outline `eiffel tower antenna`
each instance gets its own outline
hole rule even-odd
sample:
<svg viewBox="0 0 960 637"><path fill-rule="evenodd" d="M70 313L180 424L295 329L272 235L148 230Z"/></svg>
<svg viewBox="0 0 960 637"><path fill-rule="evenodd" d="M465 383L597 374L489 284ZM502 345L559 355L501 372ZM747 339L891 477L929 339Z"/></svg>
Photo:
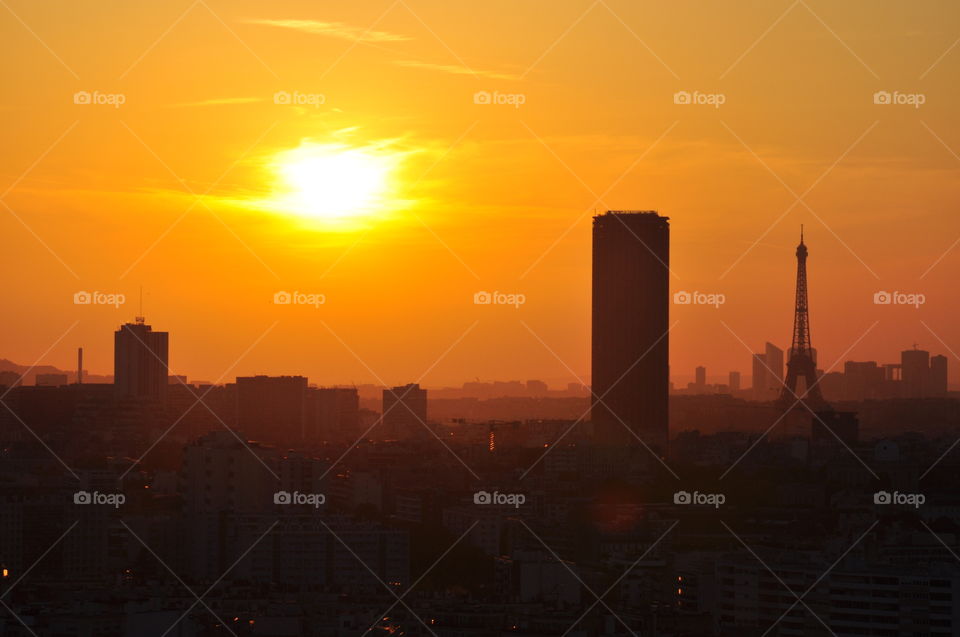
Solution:
<svg viewBox="0 0 960 637"><path fill-rule="evenodd" d="M787 365L787 376L780 397L781 403L792 404L797 396L812 406L822 407L826 405L817 383L816 368L811 343L808 303L806 265L808 251L803 239L803 226L801 225L800 242L796 249L797 267L794 325L789 359ZM802 376L805 387L803 395L797 394L797 382Z"/></svg>

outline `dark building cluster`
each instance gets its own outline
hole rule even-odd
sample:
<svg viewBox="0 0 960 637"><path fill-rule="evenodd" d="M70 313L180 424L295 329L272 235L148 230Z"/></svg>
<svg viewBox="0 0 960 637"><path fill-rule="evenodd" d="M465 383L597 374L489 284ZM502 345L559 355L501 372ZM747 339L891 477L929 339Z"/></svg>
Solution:
<svg viewBox="0 0 960 637"><path fill-rule="evenodd" d="M592 386L553 390L538 381L476 384L435 394L415 382L393 387L316 387L305 376L244 376L224 384L197 383L169 373L169 338L139 318L116 331L113 383L88 382L80 363L72 383L67 373L8 373L0 381L0 635L113 636L117 637L424 635L451 637L526 635L621 636L960 635L960 456L953 452L960 425L960 400L946 388L945 364L918 349L906 352L896 374L874 364L848 363L838 390L817 368L805 314L788 355L769 343L754 368L754 389L740 387L740 376L730 375L725 391L708 389L706 370L698 370L693 390L669 394L669 224L655 211L599 214L594 221Z"/></svg>

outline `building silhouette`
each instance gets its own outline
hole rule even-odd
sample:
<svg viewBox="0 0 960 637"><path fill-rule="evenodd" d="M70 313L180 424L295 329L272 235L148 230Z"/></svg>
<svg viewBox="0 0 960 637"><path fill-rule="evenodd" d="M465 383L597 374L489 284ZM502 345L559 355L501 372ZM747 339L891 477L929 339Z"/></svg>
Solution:
<svg viewBox="0 0 960 637"><path fill-rule="evenodd" d="M697 366L695 370L695 384L697 387L703 389L706 385L706 368L703 366Z"/></svg>
<svg viewBox="0 0 960 637"><path fill-rule="evenodd" d="M592 279L592 396L591 414L597 442L603 444L639 444L636 439L665 454L668 439L669 343L669 219L651 211L609 211L594 218L593 233Z"/></svg>
<svg viewBox="0 0 960 637"><path fill-rule="evenodd" d="M928 396L928 389L930 366L930 357L928 351L916 349L901 351L901 376L903 396L910 398L919 398Z"/></svg>
<svg viewBox="0 0 960 637"><path fill-rule="evenodd" d="M741 375L739 371L730 371L728 378L728 385L730 392L738 392L741 388Z"/></svg>
<svg viewBox="0 0 960 637"><path fill-rule="evenodd" d="M912 398L944 397L947 392L947 358L941 354L931 357L928 351L915 348L902 351L900 367L901 393L902 397Z"/></svg>
<svg viewBox="0 0 960 637"><path fill-rule="evenodd" d="M306 439L306 414L307 378L303 376L274 376L259 375L251 377L236 377L237 419L239 430L248 437L259 441L288 444Z"/></svg>
<svg viewBox="0 0 960 637"><path fill-rule="evenodd" d="M59 386L66 385L68 381L66 373L37 373L35 380L35 384L38 386Z"/></svg>
<svg viewBox="0 0 960 637"><path fill-rule="evenodd" d="M930 396L937 397L942 397L946 395L948 390L948 374L947 370L948 360L946 356L942 355L936 355L930 358L929 385Z"/></svg>
<svg viewBox="0 0 960 637"><path fill-rule="evenodd" d="M308 440L347 442L354 442L359 433L359 396L357 388L333 387L309 387L306 394L306 417L305 435Z"/></svg>
<svg viewBox="0 0 960 637"><path fill-rule="evenodd" d="M763 353L754 354L752 361L752 392L756 400L768 400L778 397L783 387L784 351L771 343L767 341Z"/></svg>
<svg viewBox="0 0 960 637"><path fill-rule="evenodd" d="M154 332L151 326L146 324L143 317L136 317L135 322L122 325L114 334L114 394L119 398L162 400L166 398L168 382L168 332Z"/></svg>
<svg viewBox="0 0 960 637"><path fill-rule="evenodd" d="M382 412L381 435L388 439L406 439L419 436L427 433L425 427L427 419L427 390L420 388L419 384L410 384L382 390Z"/></svg>

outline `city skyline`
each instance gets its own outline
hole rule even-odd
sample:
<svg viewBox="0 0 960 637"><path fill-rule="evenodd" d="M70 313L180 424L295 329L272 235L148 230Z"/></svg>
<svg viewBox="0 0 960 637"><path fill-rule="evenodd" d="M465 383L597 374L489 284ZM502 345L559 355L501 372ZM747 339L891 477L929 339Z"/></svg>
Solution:
<svg viewBox="0 0 960 637"><path fill-rule="evenodd" d="M688 292L684 290L675 291L671 288L673 300L670 304L671 324L671 332L680 322L675 316L683 310L683 305L695 305L699 304L710 306L713 297L720 297L720 303L714 305L714 309L719 309L727 304L724 293L706 293L698 291ZM326 369L315 377L325 379L317 383L321 385L380 384L385 387L396 382L405 382L406 378L399 378L394 381L384 381L377 377L374 371L356 353L352 352L353 358L353 364L361 366L361 381L351 380L347 381ZM841 369L844 363L851 361L864 361L875 360L879 362L896 358L904 349L896 343L885 343L884 351L891 353L886 359L881 357L873 358L869 356L852 356L860 348L856 347L864 342L873 330L881 322L878 320L845 352L849 356L842 359L832 359L827 363L817 360L817 366L829 365L832 370ZM73 303L80 306L89 305L98 305L97 296L101 297L99 304L113 305L113 310L118 312L127 305L128 301L127 295L120 293L108 293L97 291L80 290L73 294ZM573 369L564 361L558 360L558 356L554 352L554 362L560 366L560 372L565 371L570 375L545 376L530 376L539 380L545 379L550 383L564 385L574 382L589 384L590 373L577 373L577 369ZM273 294L272 302L276 305L297 304L296 296L302 298L301 303L315 302L317 309L327 301L321 294L313 293L278 291ZM947 364L952 371L949 375L951 379L958 378L960 370L956 369L958 363L953 350L921 319L917 320L927 331L930 339L933 339L934 346L927 346L927 351L936 352L940 349L949 354ZM896 291L878 291L874 294L873 305L882 307L891 304L896 305L896 301L891 301L891 297L898 294L902 296L900 304L904 303L903 299L915 297L914 293L909 294ZM304 366L297 367L295 363L293 369L287 368L270 370L260 369L252 369L236 376L266 374L270 375L299 374L310 374L304 370ZM750 365L746 364L741 361L737 361L730 364L729 368L706 366L714 370L712 378L718 379L725 376L732 371L743 373L744 369L750 369ZM696 379L696 374L687 375L684 371L675 372L672 363L670 369L670 383L681 386L689 379ZM468 375L463 380L450 377L433 384L427 383L431 387L451 387L467 381L472 376ZM492 292L480 291L475 293L471 300L473 305L484 305L477 300L477 295L486 295L490 296L498 294L503 297L522 295L521 293L504 293L496 290ZM190 374L188 370L175 370L171 367L171 372L207 382L214 382L197 374ZM741 346L745 344L741 337L725 324L721 318L721 322L728 331L728 336L740 342ZM331 330L331 336L350 352L350 347ZM497 381L516 380L516 377L505 376L501 378L488 378L489 381ZM100 370L90 370L85 366L85 373L92 373L99 376L108 376ZM546 346L535 332L527 326L528 331L535 340L540 340L542 345ZM37 360L32 365L52 365L50 360ZM910 343L913 349L923 349L918 342L914 341ZM769 374L769 370L763 368L762 363L759 369L761 374L765 375ZM753 371L757 372L756 355L753 356ZM141 307L139 312L143 312L142 305L143 290L140 289ZM878 297L887 296L887 301L878 301ZM753 374L743 376L752 382ZM137 315L134 322L139 322L144 319ZM671 362L675 357L671 347ZM101 359L102 355L95 355L95 360ZM697 361L695 366L701 366L703 362ZM217 383L224 382L222 378L218 378ZM279 321L266 331L272 330ZM21 361L10 361L23 365ZM816 357L817 350L815 347L813 351ZM486 302L496 304L496 300ZM64 345L61 350L69 349ZM767 347L772 344L767 340ZM774 323L772 317L769 323ZM680 300L681 295L686 298ZM924 298L921 304L926 303ZM918 305L913 309L919 309ZM117 298L121 299L118 303ZM526 302L525 298L522 303Z"/></svg>
<svg viewBox="0 0 960 637"><path fill-rule="evenodd" d="M958 266L957 163L956 93L950 81L960 61L949 25L960 20L960 8L949 4L920 11L855 2L839 6L701 7L678 16L627 3L581 4L552 2L549 14L496 2L470 14L503 30L496 52L461 20L468 9L429 2L410 8L335 6L321 22L300 2L158 9L40 10L25 3L11 5L0 25L10 46L37 53L3 67L24 83L5 103L10 141L1 163L10 262L29 263L34 277L4 283L11 307L0 328L18 336L1 355L27 365L57 343L45 361L70 369L76 346L87 346L88 369L105 373L111 365L105 330L128 319L138 287L146 289L145 313L178 337L175 365L194 377L214 380L262 335L262 340L239 363L239 376L287 368L327 382L375 380L351 349L390 385L415 379L456 343L424 380L435 387L473 378L569 378L589 371L589 218L595 209L654 208L673 219L674 234L671 290L725 295L722 308L676 307L671 368L743 369L740 342L785 344L790 304L779 292L793 265L786 257L801 222L817 247L817 265L811 267L811 308L863 319L826 324L815 337L824 356L837 358L855 343L852 359L889 360L913 341L930 350L960 352L952 274ZM349 171L337 181L363 192L357 200L334 190L348 218L319 206L301 174L341 155ZM472 304L479 291L524 295L525 303L515 311ZM81 290L126 295L127 305L75 306L72 295ZM272 296L281 290L324 296L323 306L275 307ZM94 54L90 34L123 18L125 35ZM923 306L873 305L873 296L881 291L925 295ZM383 332L383 314L405 343L392 342ZM221 69L221 51L231 51L231 69Z"/></svg>
<svg viewBox="0 0 960 637"><path fill-rule="evenodd" d="M781 0L638 2L627 0L328 0L173 0L157 3L0 0L0 140L0 229L7 266L0 293L0 635L120 637L548 637L956 636L960 631L960 303L955 281L960 268L960 3Z"/></svg>

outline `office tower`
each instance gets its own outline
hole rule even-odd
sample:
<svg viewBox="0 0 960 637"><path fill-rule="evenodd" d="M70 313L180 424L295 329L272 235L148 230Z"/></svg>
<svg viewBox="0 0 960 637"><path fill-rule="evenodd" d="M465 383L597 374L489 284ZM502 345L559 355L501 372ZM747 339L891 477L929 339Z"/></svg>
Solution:
<svg viewBox="0 0 960 637"><path fill-rule="evenodd" d="M751 388L753 396L755 400L766 400L770 398L768 394L770 382L770 373L766 365L766 355L762 353L758 353L752 355L752 383Z"/></svg>
<svg viewBox="0 0 960 637"><path fill-rule="evenodd" d="M382 390L382 419L380 435L387 439L404 439L421 436L428 433L426 428L427 414L427 390L420 388L419 384L410 384ZM376 435L377 431L371 432Z"/></svg>
<svg viewBox="0 0 960 637"><path fill-rule="evenodd" d="M166 398L168 379L168 332L154 332L151 326L145 324L143 316L137 316L134 323L125 323L114 334L114 390L117 397L141 399L162 400Z"/></svg>
<svg viewBox="0 0 960 637"><path fill-rule="evenodd" d="M809 311L806 266L808 250L804 242L803 230L801 225L800 242L796 250L797 267L796 280L794 321L789 360L787 364L787 375L780 398L781 403L787 405L796 405L797 400L803 400L809 405L817 406L821 409L827 408L817 382L816 353L812 350ZM802 391L798 390L798 383L801 379L805 383Z"/></svg>
<svg viewBox="0 0 960 637"><path fill-rule="evenodd" d="M739 371L731 371L729 373L728 386L731 393L739 391L741 387L741 375Z"/></svg>
<svg viewBox="0 0 960 637"><path fill-rule="evenodd" d="M308 388L307 393L306 435L308 440L343 442L353 443L361 433L359 422L359 394L356 388L331 387L333 388Z"/></svg>
<svg viewBox="0 0 960 637"><path fill-rule="evenodd" d="M306 439L305 421L307 378L302 376L272 376L259 375L251 377L237 377L236 382L238 427L245 436L255 440L279 444L289 444Z"/></svg>
<svg viewBox="0 0 960 637"><path fill-rule="evenodd" d="M930 359L928 351L914 349L901 352L901 367L903 396L909 398L916 398L927 397L929 393Z"/></svg>
<svg viewBox="0 0 960 637"><path fill-rule="evenodd" d="M668 437L669 347L669 219L654 212L609 211L594 218L592 268L592 398L591 414L597 442L607 445L638 444L637 439L662 454L666 453Z"/></svg>
<svg viewBox="0 0 960 637"><path fill-rule="evenodd" d="M706 368L702 366L698 366L695 370L695 383L698 388L702 388L706 386Z"/></svg>
<svg viewBox="0 0 960 637"><path fill-rule="evenodd" d="M765 345L765 361L767 369L766 379L768 394L778 395L782 391L784 375L784 351L768 341Z"/></svg>
<svg viewBox="0 0 960 637"><path fill-rule="evenodd" d="M929 392L931 396L938 397L946 396L948 389L948 382L947 357L942 355L935 355L930 360L929 385Z"/></svg>

